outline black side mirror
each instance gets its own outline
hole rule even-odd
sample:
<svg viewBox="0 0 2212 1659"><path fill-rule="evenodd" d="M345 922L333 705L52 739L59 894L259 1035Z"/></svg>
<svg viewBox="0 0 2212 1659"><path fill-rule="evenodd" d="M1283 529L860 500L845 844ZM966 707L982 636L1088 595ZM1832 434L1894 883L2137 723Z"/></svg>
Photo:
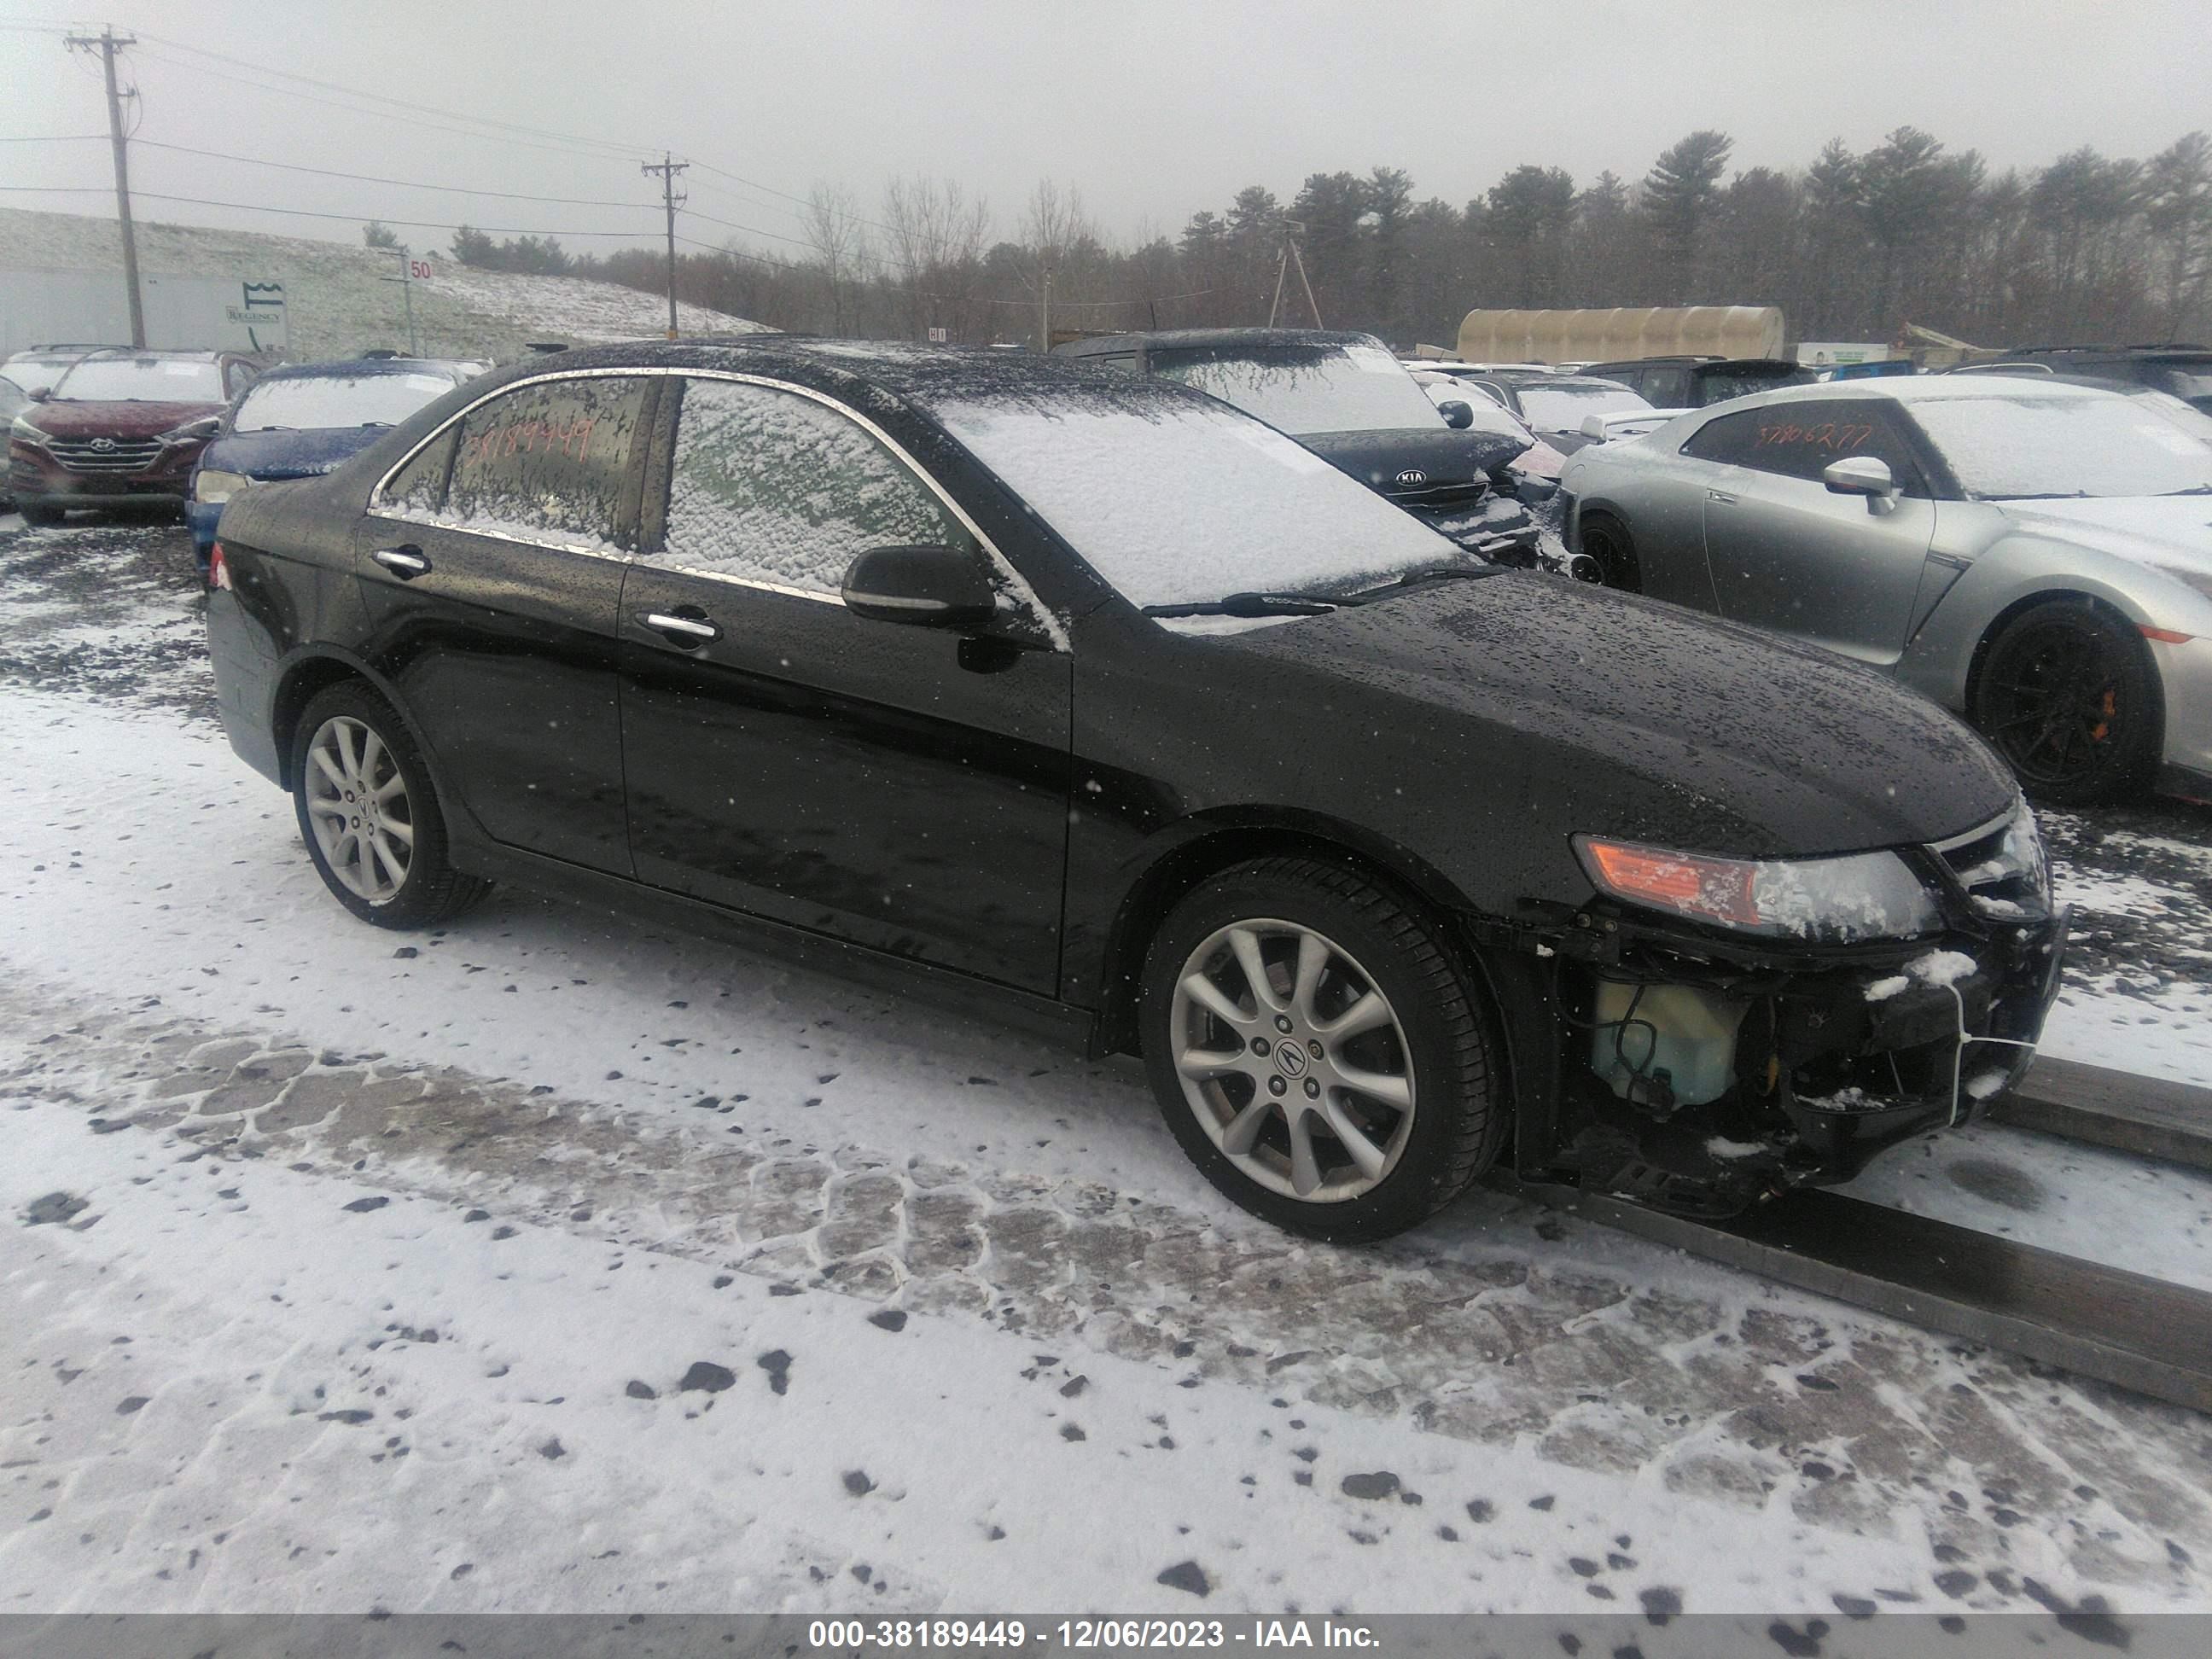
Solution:
<svg viewBox="0 0 2212 1659"><path fill-rule="evenodd" d="M1474 413L1470 404L1462 401L1455 399L1438 403L1437 407L1449 428L1455 430L1465 429L1472 426Z"/></svg>
<svg viewBox="0 0 2212 1659"><path fill-rule="evenodd" d="M872 549L854 559L845 575L841 597L854 613L878 621L970 631L986 627L996 615L996 592L981 557L973 550L939 545L902 545Z"/></svg>

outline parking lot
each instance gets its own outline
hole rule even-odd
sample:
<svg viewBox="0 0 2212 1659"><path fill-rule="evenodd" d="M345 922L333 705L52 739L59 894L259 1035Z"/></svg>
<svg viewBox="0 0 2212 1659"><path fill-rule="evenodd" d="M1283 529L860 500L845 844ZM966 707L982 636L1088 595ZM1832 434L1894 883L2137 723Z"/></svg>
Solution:
<svg viewBox="0 0 2212 1659"><path fill-rule="evenodd" d="M1534 1206L1482 1193L1382 1250L1306 1246L1230 1208L1177 1153L1136 1073L705 944L513 892L420 940L363 929L328 903L299 848L289 802L234 758L214 724L187 540L173 525L87 523L35 532L0 522L0 635L10 834L0 860L0 1054L9 1135L7 1364L22 1382L0 1427L0 1487L15 1510L0 1576L49 1607L904 1607L1105 1602L1130 1608L1553 1607L2145 1609L2203 1604L2212 1477L2199 1417L1697 1262ZM2212 1084L2211 823L2201 810L2159 805L2045 818L2077 939L2049 1048L2094 1062ZM2002 1129L1908 1146L1862 1183L1873 1198L2212 1286L2212 1182Z"/></svg>

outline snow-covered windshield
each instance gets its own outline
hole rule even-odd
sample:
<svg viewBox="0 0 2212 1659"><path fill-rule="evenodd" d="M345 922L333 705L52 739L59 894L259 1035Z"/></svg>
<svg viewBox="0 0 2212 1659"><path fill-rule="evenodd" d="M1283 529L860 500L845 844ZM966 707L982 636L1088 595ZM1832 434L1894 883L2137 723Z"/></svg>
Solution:
<svg viewBox="0 0 2212 1659"><path fill-rule="evenodd" d="M1106 388L1052 387L1042 396L951 397L932 403L933 414L1131 603L1141 606L1203 603L1237 592L1306 592L1369 585L1404 570L1470 561L1466 552L1290 439L1230 409L1133 382L1126 397Z"/></svg>
<svg viewBox="0 0 2212 1659"><path fill-rule="evenodd" d="M2007 395L1916 398L1910 408L1964 489L1974 496L2002 499L2150 496L2212 489L2212 445L2119 393L2039 393L2026 387Z"/></svg>
<svg viewBox="0 0 2212 1659"><path fill-rule="evenodd" d="M1153 347L1147 357L1153 372L1195 386L1291 434L1433 428L1440 419L1407 370L1379 344L1301 342L1294 337L1262 345Z"/></svg>
<svg viewBox="0 0 2212 1659"><path fill-rule="evenodd" d="M355 427L371 424L396 424L454 387L451 379L426 373L357 373L263 379L254 386L238 405L233 429L244 432L277 428L306 429Z"/></svg>
<svg viewBox="0 0 2212 1659"><path fill-rule="evenodd" d="M1653 406L1638 394L1623 386L1523 384L1515 388L1530 424L1542 429L1564 432L1578 431L1583 420L1590 415L1638 412L1650 410Z"/></svg>
<svg viewBox="0 0 2212 1659"><path fill-rule="evenodd" d="M55 385L74 363L76 359L52 359L28 358L11 361L4 365L4 376L27 393Z"/></svg>
<svg viewBox="0 0 2212 1659"><path fill-rule="evenodd" d="M218 404L227 401L219 364L211 361L151 357L90 358L74 366L58 382L52 395L58 400L172 402Z"/></svg>

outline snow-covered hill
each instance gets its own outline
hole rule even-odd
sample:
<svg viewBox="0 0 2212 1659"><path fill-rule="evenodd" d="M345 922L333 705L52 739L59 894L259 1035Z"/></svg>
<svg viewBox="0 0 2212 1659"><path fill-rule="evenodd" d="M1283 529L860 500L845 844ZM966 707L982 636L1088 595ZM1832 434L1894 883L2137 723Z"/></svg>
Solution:
<svg viewBox="0 0 2212 1659"><path fill-rule="evenodd" d="M372 348L408 349L408 334L398 256L332 242L143 222L137 227L139 260L144 276L282 282L286 290L291 358L297 360L352 356ZM575 278L483 271L434 257L431 277L411 285L416 338L424 355L509 357L533 341L588 342L658 335L666 327L665 299L616 284ZM0 272L79 272L114 281L119 301L121 258L118 229L113 219L0 208ZM687 303L678 307L679 326L686 333L748 331L762 325Z"/></svg>

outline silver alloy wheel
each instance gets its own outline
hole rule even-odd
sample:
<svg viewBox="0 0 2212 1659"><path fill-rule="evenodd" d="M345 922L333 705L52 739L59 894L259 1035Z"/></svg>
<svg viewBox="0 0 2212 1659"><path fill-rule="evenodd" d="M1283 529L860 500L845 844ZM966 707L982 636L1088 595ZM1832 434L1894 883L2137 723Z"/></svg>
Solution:
<svg viewBox="0 0 2212 1659"><path fill-rule="evenodd" d="M404 884L411 861L415 831L411 801L395 757L371 727L350 716L335 715L319 726L308 748L305 793L310 825L327 868L349 890L373 906L391 902Z"/></svg>
<svg viewBox="0 0 2212 1659"><path fill-rule="evenodd" d="M1410 1135L1417 1102L1409 1048L1396 1013L1370 974L1341 946L1311 927L1277 919L1249 919L1218 929L1190 953L1177 980L1169 1036L1185 1099L1208 1137L1243 1174L1271 1192L1313 1203L1343 1202L1370 1193L1395 1170Z"/></svg>

